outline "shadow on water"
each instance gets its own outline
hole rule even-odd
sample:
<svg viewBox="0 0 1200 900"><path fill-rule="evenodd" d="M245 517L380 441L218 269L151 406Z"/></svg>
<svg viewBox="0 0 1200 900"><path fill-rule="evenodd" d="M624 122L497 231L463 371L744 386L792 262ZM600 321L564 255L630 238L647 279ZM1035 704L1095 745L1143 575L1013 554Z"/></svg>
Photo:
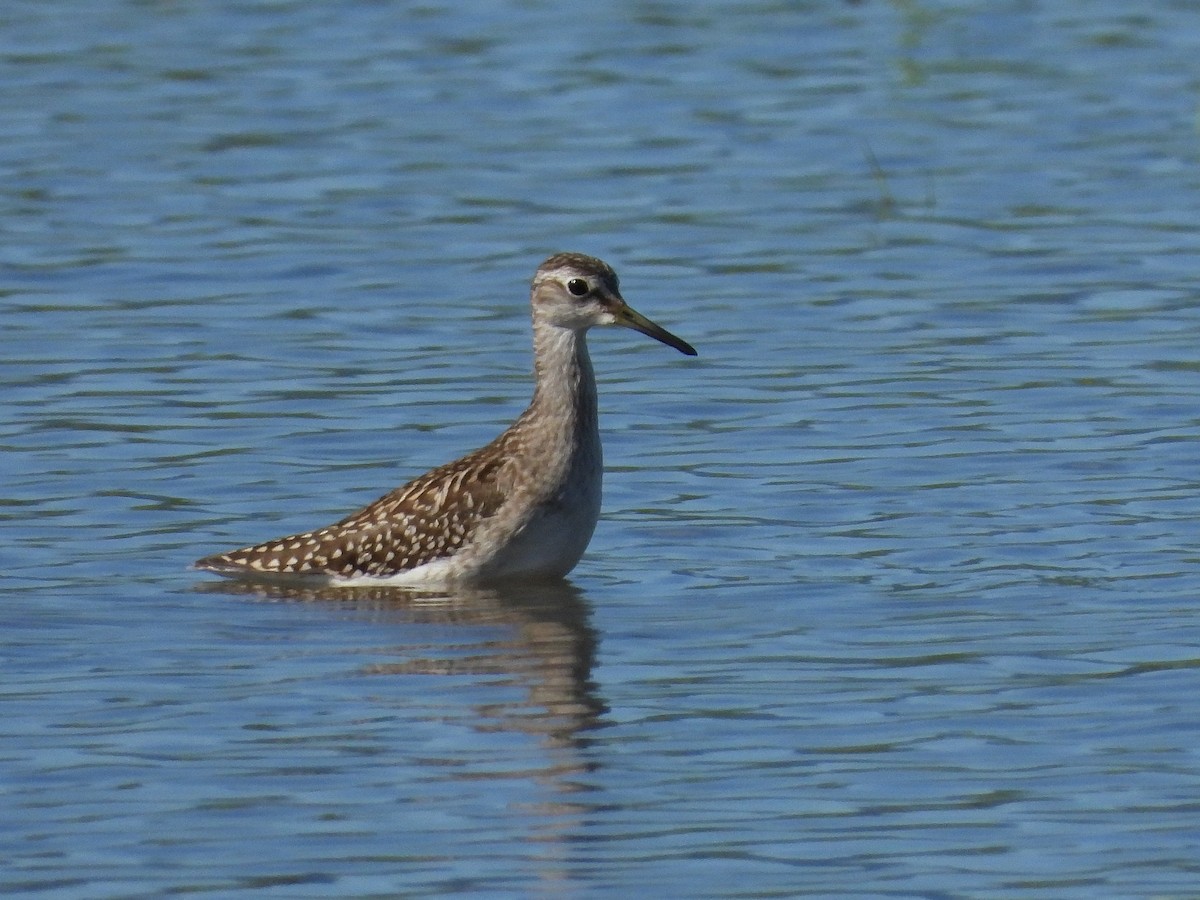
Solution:
<svg viewBox="0 0 1200 900"><path fill-rule="evenodd" d="M589 621L590 609L579 590L567 582L518 584L484 588L461 588L437 592L385 586L355 587L313 587L230 581L197 583L196 592L250 597L267 601L326 604L381 625L395 625L397 638L403 638L403 625L461 626L465 635L467 629L488 629L484 638L473 632L469 640L433 642L417 639L370 651L394 655L398 661L375 661L364 668L365 674L393 676L414 675L474 676L492 683L524 686L524 700L480 706L478 729L517 731L544 736L555 746L583 746L586 731L599 727L606 705L598 698L592 676L598 637Z"/></svg>

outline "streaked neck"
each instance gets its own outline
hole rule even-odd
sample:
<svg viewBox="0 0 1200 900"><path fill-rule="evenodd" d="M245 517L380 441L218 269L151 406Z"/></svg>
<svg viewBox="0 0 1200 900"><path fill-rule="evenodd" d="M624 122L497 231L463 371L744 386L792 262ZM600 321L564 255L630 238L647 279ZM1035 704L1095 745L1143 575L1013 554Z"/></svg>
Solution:
<svg viewBox="0 0 1200 900"><path fill-rule="evenodd" d="M583 332L534 323L534 348L535 390L530 412L541 419L566 424L568 433L574 432L595 431L597 427L597 400L595 379Z"/></svg>

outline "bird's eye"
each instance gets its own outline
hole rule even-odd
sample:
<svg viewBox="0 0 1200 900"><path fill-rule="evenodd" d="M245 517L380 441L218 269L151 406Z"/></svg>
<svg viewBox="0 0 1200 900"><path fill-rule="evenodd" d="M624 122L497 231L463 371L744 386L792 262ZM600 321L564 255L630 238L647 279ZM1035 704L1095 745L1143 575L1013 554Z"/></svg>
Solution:
<svg viewBox="0 0 1200 900"><path fill-rule="evenodd" d="M581 297L587 294L590 290L586 280L579 278L575 278L568 281L566 285L569 292L576 297Z"/></svg>

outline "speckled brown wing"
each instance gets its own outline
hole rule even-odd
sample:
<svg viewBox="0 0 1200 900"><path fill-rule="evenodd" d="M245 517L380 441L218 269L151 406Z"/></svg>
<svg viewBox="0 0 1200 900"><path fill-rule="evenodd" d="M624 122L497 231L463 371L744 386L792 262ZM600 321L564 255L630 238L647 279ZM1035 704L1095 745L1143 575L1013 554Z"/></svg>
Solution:
<svg viewBox="0 0 1200 900"><path fill-rule="evenodd" d="M505 457L490 446L429 472L331 526L200 559L195 567L226 575L257 575L351 577L393 575L453 555L467 543L480 523L496 513L505 499L499 480Z"/></svg>

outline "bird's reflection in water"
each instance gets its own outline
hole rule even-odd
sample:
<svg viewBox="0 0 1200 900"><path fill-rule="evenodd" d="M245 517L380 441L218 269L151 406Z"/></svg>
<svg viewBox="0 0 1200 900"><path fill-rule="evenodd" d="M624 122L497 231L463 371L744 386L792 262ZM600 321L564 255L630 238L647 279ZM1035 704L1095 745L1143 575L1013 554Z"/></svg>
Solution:
<svg viewBox="0 0 1200 900"><path fill-rule="evenodd" d="M373 652L392 654L396 657L367 664L365 672L381 675L476 675L525 687L526 700L479 707L478 729L516 730L541 735L557 746L583 746L587 731L598 726L605 709L591 679L597 644L586 601L575 587L565 582L527 583L484 588L462 588L436 592L384 586L331 588L248 582L206 582L196 587L204 592L252 596L273 601L327 603L379 623L459 626L496 629L496 635L460 644L433 646L426 642L404 642L402 630L395 633L400 642L385 649L371 648Z"/></svg>
<svg viewBox="0 0 1200 900"><path fill-rule="evenodd" d="M480 757L478 747L461 747L462 753L439 751L421 754L432 778L484 786L493 780L508 785L525 781L530 785L522 800L505 806L503 831L522 821L526 856L536 861L538 895L548 892L560 897L578 878L571 848L592 807L582 797L593 789L585 776L599 766L588 745L588 732L602 724L604 709L591 678L598 640L589 620L589 606L578 590L564 581L431 593L388 587L312 588L231 582L213 582L195 586L205 593L237 594L271 601L318 603L378 626L370 646L352 647L352 652L376 656L360 670L372 677L463 676L486 697L517 696L510 700L477 702L468 725L479 732L518 732L535 736L540 750L532 757L502 753ZM454 704L447 696L446 709L459 723Z"/></svg>

